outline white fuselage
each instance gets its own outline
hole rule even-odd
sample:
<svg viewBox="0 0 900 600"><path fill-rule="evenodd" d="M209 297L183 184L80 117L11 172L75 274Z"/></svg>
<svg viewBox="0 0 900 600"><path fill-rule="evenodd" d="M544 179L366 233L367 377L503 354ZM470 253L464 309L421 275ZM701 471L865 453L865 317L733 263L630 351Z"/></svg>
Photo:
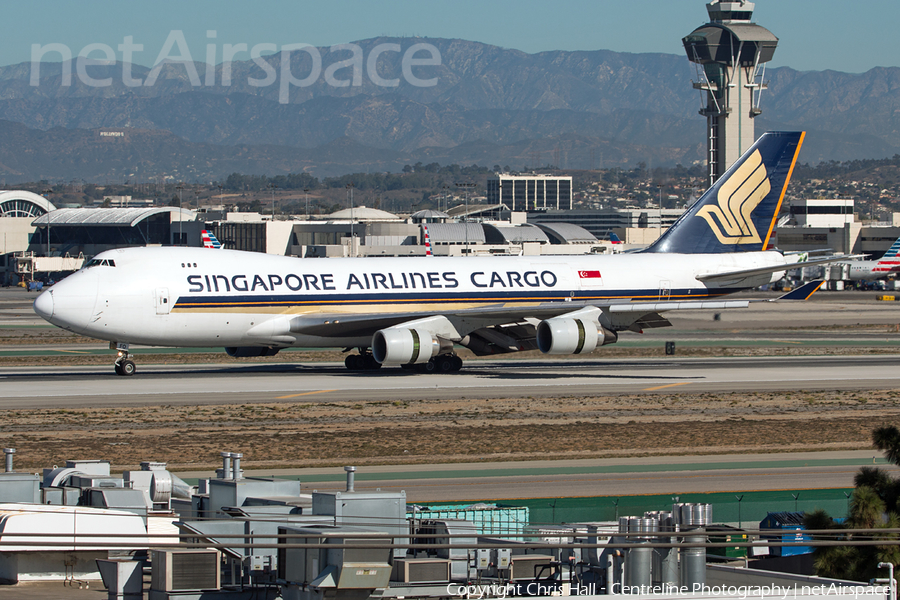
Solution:
<svg viewBox="0 0 900 600"><path fill-rule="evenodd" d="M890 275L895 275L900 274L900 258L896 257L892 258L885 258L877 260L859 261L849 262L849 279L854 281L865 280L874 280L886 278Z"/></svg>
<svg viewBox="0 0 900 600"><path fill-rule="evenodd" d="M80 270L52 287L35 301L35 310L51 323L85 336L129 344L190 347L271 345L313 347L367 346L372 337L342 337L290 334L282 322L298 316L330 315L338 322L343 315L405 313L439 313L483 307L524 306L553 302L606 301L701 300L776 281L783 273L758 275L722 284L703 284L695 276L786 264L779 252L755 252L724 254L634 254L552 257L377 258L305 259L236 251L173 247L113 249L96 256L92 263L102 263Z"/></svg>

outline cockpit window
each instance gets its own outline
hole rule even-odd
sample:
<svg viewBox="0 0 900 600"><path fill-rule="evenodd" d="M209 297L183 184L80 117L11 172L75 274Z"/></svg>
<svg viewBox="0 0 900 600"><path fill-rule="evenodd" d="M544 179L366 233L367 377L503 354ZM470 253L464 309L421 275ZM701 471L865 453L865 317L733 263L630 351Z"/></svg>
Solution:
<svg viewBox="0 0 900 600"><path fill-rule="evenodd" d="M108 259L100 259L94 258L89 261L83 268L90 268L100 266L104 266L115 267L115 261Z"/></svg>

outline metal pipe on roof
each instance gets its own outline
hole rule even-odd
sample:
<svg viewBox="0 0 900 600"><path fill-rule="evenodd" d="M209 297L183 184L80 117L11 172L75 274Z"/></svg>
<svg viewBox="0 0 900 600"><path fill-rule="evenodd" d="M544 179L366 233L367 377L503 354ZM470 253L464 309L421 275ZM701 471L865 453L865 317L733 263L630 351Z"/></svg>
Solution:
<svg viewBox="0 0 900 600"><path fill-rule="evenodd" d="M222 457L223 461L222 473L221 478L224 479L228 479L231 472L231 464L232 452L220 452L220 456Z"/></svg>
<svg viewBox="0 0 900 600"><path fill-rule="evenodd" d="M347 492L355 492L355 480L354 482L356 467L354 466L345 466L344 469L347 474Z"/></svg>
<svg viewBox="0 0 900 600"><path fill-rule="evenodd" d="M243 454L241 453L231 453L233 473L233 480L237 481L241 478L240 476L241 470L240 465Z"/></svg>
<svg viewBox="0 0 900 600"><path fill-rule="evenodd" d="M5 455L5 470L8 474L14 472L13 463L13 456L16 451L16 448L4 448L3 451Z"/></svg>

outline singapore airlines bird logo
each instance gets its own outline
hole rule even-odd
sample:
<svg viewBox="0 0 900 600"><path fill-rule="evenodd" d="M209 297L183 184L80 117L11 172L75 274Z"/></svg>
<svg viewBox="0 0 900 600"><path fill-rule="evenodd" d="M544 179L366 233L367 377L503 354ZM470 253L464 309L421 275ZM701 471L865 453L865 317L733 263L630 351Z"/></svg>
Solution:
<svg viewBox="0 0 900 600"><path fill-rule="evenodd" d="M769 192L771 187L760 151L756 150L739 168L737 172L725 182L719 190L716 204L703 207L697 214L707 222L721 244L739 244L762 243L751 217L752 212Z"/></svg>

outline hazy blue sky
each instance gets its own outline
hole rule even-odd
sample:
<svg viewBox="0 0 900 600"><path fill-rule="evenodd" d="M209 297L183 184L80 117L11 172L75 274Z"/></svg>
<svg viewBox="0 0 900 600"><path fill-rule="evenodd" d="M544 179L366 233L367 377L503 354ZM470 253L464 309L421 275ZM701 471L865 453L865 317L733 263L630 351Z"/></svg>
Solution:
<svg viewBox="0 0 900 600"><path fill-rule="evenodd" d="M88 44L106 44L115 50L127 35L145 48L133 58L137 64L152 65L171 30L183 30L194 60L205 60L207 43L216 43L221 61L221 44L285 44L303 42L322 47L383 35L461 38L534 53L549 50L598 50L683 54L680 39L707 20L704 0L523 0L333 0L326 2L274 0L251 3L228 0L157 0L153 2L44 0L0 3L0 17L5 26L0 41L0 66L30 61L32 44L64 43L76 55ZM860 73L876 66L900 66L900 50L896 30L900 22L899 0L758 0L753 20L771 30L781 41L770 66L788 66L800 70L834 70ZM207 30L217 31L215 40L207 39ZM59 60L57 55L50 55L47 60Z"/></svg>

